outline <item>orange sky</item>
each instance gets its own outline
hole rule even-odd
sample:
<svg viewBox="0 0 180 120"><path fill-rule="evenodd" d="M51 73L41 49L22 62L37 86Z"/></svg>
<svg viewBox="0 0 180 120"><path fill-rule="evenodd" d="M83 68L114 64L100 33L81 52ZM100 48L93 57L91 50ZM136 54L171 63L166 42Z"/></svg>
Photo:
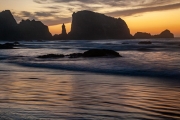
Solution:
<svg viewBox="0 0 180 120"><path fill-rule="evenodd" d="M109 16L116 17L120 17L125 20L133 36L137 32L147 32L152 34L158 34L164 30L169 29L176 37L180 37L180 0L169 0L171 1L163 0L124 0L115 1L103 0L98 1L90 0L85 1L83 0L68 0L68 2L65 0L0 0L0 11L10 9L18 23L22 19L33 19L42 21L44 24L49 26L49 29L52 34L61 34L61 26L64 22L68 33L71 28L71 17L72 13L82 10L89 10L105 14Z"/></svg>

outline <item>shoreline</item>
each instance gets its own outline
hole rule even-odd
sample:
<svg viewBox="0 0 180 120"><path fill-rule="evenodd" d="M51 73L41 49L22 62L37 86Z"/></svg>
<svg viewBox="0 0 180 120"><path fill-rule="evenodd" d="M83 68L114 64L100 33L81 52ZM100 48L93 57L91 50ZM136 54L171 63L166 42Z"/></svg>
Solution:
<svg viewBox="0 0 180 120"><path fill-rule="evenodd" d="M165 80L156 78L143 77L121 76L94 73L80 72L67 71L61 70L56 70L36 68L28 68L20 66L10 64L10 66L5 66L7 71L2 71L3 67L2 68L3 63L0 64L1 68L0 73L1 79L0 83L1 85L0 92L1 90L0 101L0 112L1 118L6 119L25 119L29 120L38 119L54 119L101 119L134 119L138 116L144 118L149 118L153 119L158 118L180 118L175 110L173 114L168 117L166 115L160 114L155 117L156 112L152 112L153 110L156 111L165 107L166 109L165 103L173 102L173 105L167 104L174 109L180 108L178 98L179 94L179 90L180 83L169 80ZM167 114L171 114L171 111L169 111L167 106ZM159 108L152 109L151 106L155 106ZM162 106L158 106L155 104L162 104ZM151 101L152 97L154 99Z"/></svg>

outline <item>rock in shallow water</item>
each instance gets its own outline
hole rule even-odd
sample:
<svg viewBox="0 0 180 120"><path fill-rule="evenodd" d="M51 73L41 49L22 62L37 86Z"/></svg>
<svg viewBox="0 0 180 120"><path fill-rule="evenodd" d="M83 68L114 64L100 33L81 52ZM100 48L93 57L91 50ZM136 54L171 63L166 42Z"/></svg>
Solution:
<svg viewBox="0 0 180 120"><path fill-rule="evenodd" d="M3 44L0 44L0 49L13 49L14 45L13 43L7 43Z"/></svg>
<svg viewBox="0 0 180 120"><path fill-rule="evenodd" d="M150 41L141 41L137 44L152 44L152 42Z"/></svg>
<svg viewBox="0 0 180 120"><path fill-rule="evenodd" d="M119 53L113 50L105 49L93 49L89 50L83 53L83 57L122 57Z"/></svg>
<svg viewBox="0 0 180 120"><path fill-rule="evenodd" d="M37 58L62 58L66 56L70 57L68 58L72 58L87 57L122 57L119 53L113 50L103 49L92 49L87 51L86 51L83 53L73 53L68 55L58 54L50 54L38 56Z"/></svg>
<svg viewBox="0 0 180 120"><path fill-rule="evenodd" d="M62 54L46 54L48 55L43 55L36 57L39 58L63 58L65 56Z"/></svg>
<svg viewBox="0 0 180 120"><path fill-rule="evenodd" d="M76 58L83 57L83 53L73 53L66 56L69 56L69 58Z"/></svg>

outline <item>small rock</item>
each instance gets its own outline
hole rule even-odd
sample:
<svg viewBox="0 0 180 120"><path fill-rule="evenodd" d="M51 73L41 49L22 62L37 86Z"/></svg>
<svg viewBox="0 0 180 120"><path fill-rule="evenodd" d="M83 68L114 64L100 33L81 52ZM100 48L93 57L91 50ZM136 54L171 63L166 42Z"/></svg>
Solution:
<svg viewBox="0 0 180 120"><path fill-rule="evenodd" d="M66 57L62 54L46 54L48 55L43 55L36 57L39 58L61 58Z"/></svg>
<svg viewBox="0 0 180 120"><path fill-rule="evenodd" d="M73 53L66 56L69 56L69 58L76 58L83 57L83 53Z"/></svg>
<svg viewBox="0 0 180 120"><path fill-rule="evenodd" d="M13 49L14 45L13 43L7 43L3 44L0 44L0 49Z"/></svg>
<svg viewBox="0 0 180 120"><path fill-rule="evenodd" d="M112 50L104 49L93 49L89 50L83 53L83 57L123 57L117 52Z"/></svg>
<svg viewBox="0 0 180 120"><path fill-rule="evenodd" d="M124 42L121 44L128 44L130 43Z"/></svg>
<svg viewBox="0 0 180 120"><path fill-rule="evenodd" d="M16 45L20 45L20 43L16 41L12 44Z"/></svg>
<svg viewBox="0 0 180 120"><path fill-rule="evenodd" d="M152 42L150 41L141 41L137 44L152 44Z"/></svg>

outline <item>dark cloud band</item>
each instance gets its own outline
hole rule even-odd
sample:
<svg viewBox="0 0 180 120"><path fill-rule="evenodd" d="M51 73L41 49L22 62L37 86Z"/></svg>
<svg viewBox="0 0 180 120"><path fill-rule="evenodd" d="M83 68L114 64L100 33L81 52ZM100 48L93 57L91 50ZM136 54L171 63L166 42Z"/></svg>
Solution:
<svg viewBox="0 0 180 120"><path fill-rule="evenodd" d="M180 3L178 3L176 4L166 5L162 6L148 7L145 8L131 9L120 11L118 11L107 13L107 15L114 16L130 16L135 14L147 12L160 11L167 10L176 9L180 9Z"/></svg>
<svg viewBox="0 0 180 120"><path fill-rule="evenodd" d="M28 11L23 11L15 15L18 20L21 18L27 18L39 20L43 21L46 25L53 25L58 24L71 22L71 16L72 12L74 12L82 10L89 10L103 13L110 16L114 17L129 16L137 14L146 12L161 11L167 10L176 9L180 8L180 1L178 0L32 0L36 3L41 5L47 11L37 11L33 13L27 12ZM106 11L103 10L107 9L106 10Z"/></svg>

